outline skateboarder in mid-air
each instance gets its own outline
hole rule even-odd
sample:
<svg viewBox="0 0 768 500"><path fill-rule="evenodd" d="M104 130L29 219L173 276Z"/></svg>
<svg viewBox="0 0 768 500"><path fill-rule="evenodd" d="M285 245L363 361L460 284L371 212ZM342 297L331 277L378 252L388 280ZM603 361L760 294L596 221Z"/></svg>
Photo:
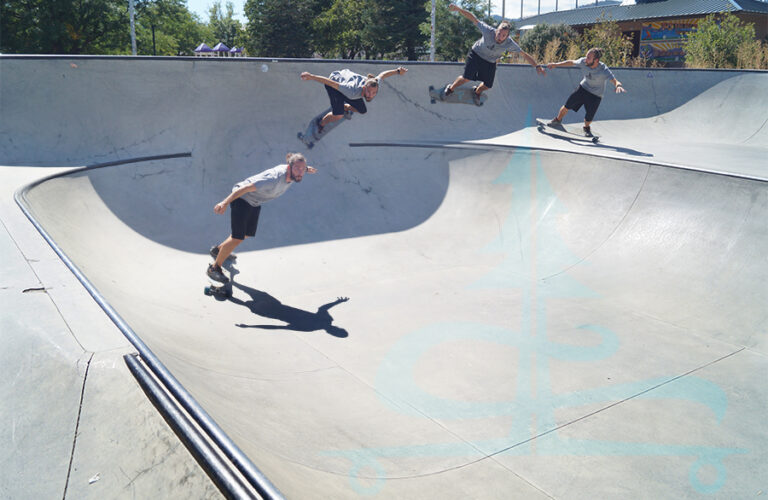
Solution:
<svg viewBox="0 0 768 500"><path fill-rule="evenodd" d="M547 64L548 68L568 67L577 66L582 70L583 78L575 91L570 95L565 104L561 107L557 116L547 124L551 127L561 127L562 120L569 110L578 111L583 104L585 108L584 133L588 138L593 136L590 125L593 120L605 90L605 84L609 81L614 85L616 93L624 93L625 89L605 64L600 61L602 54L602 48L593 47L587 52L585 57L574 60L569 60Z"/></svg>
<svg viewBox="0 0 768 500"><path fill-rule="evenodd" d="M496 29L479 20L470 12L451 3L448 10L458 12L478 27L482 34L481 38L475 42L467 56L463 75L456 78L454 82L446 86L443 92L447 96L454 92L456 88L469 81L482 81L480 85L473 87L473 99L476 105L481 105L480 97L485 90L492 88L494 82L496 69L496 62L506 51L519 52L523 58L536 69L537 73L544 75L546 70L537 64L534 58L522 50L516 42L509 37L511 26L508 22L502 21Z"/></svg>
<svg viewBox="0 0 768 500"><path fill-rule="evenodd" d="M323 127L329 123L337 121L344 117L345 111L363 114L367 112L365 101L369 102L377 95L380 81L394 75L403 75L408 71L403 66L398 68L381 72L377 77L370 74L366 76L355 73L348 69L344 69L332 72L329 77L312 74L308 72L302 72L300 76L302 80L313 80L324 84L331 103L331 111L319 120L317 124L318 132L321 132Z"/></svg>
<svg viewBox="0 0 768 500"><path fill-rule="evenodd" d="M274 199L285 193L293 184L301 181L305 173L315 174L316 169L307 165L306 160L302 154L296 153L289 153L286 157L286 164L282 164L262 172L234 185L231 193L223 200L214 206L214 213L219 214L224 214L228 205L231 205L231 235L221 243L211 248L210 253L216 261L208 267L207 274L211 279L225 284L230 280L223 274L221 266L239 244L247 237L255 236L259 217L262 204Z"/></svg>

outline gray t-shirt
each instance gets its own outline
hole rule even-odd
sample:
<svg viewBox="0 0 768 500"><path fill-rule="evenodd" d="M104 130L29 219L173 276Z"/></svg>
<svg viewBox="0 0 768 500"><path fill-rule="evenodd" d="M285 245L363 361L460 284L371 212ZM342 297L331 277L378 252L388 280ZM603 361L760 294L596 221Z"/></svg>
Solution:
<svg viewBox="0 0 768 500"><path fill-rule="evenodd" d="M348 98L353 100L362 98L362 93L367 77L353 72L348 69L344 69L332 72L329 77L330 79L339 83L339 88L338 90Z"/></svg>
<svg viewBox="0 0 768 500"><path fill-rule="evenodd" d="M593 94L602 98L604 93L606 82L616 79L612 72L605 64L601 62L594 68L590 68L586 63L586 56L574 61L576 66L580 68L584 77L580 83L581 87Z"/></svg>
<svg viewBox="0 0 768 500"><path fill-rule="evenodd" d="M288 164L282 164L262 172L234 185L232 191L248 185L255 185L256 191L246 193L240 197L254 207L274 199L285 193L294 183L287 183L286 176Z"/></svg>
<svg viewBox="0 0 768 500"><path fill-rule="evenodd" d="M506 51L516 52L520 52L521 48L511 37L507 37L500 45L495 41L495 29L482 21L478 21L477 26L482 33L482 37L476 41L472 47L472 50L483 59L494 64Z"/></svg>

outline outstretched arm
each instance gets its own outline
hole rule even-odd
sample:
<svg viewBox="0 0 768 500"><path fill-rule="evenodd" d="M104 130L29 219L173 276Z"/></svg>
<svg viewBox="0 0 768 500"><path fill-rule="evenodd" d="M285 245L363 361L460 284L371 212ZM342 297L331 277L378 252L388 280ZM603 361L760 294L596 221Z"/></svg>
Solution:
<svg viewBox="0 0 768 500"><path fill-rule="evenodd" d="M336 301L323 305L318 308L318 312L326 311L332 307L341 303L348 301L350 299L347 297L338 297Z"/></svg>
<svg viewBox="0 0 768 500"><path fill-rule="evenodd" d="M404 75L408 70L402 66L395 69L381 72L376 78L377 80L381 80L382 79L387 78L396 74L399 75Z"/></svg>
<svg viewBox="0 0 768 500"><path fill-rule="evenodd" d="M454 4L449 4L448 10L455 12L458 12L474 24L477 25L479 21L475 16L475 15L470 12L466 10L461 8Z"/></svg>
<svg viewBox="0 0 768 500"><path fill-rule="evenodd" d="M626 92L626 91L623 86L618 80L614 78L611 82L615 87L615 92L618 93L622 93Z"/></svg>
<svg viewBox="0 0 768 500"><path fill-rule="evenodd" d="M317 75L312 74L308 72L302 72L300 76L303 81L311 80L319 82L323 84L331 87L338 90L339 86L339 83L328 78L323 76Z"/></svg>
<svg viewBox="0 0 768 500"><path fill-rule="evenodd" d="M214 207L214 212L217 214L224 214L228 205L233 201L241 196L246 193L256 191L256 187L252 184L249 184L238 189L230 193L225 199L218 203Z"/></svg>
<svg viewBox="0 0 768 500"><path fill-rule="evenodd" d="M540 66L533 57L524 51L521 50L520 53L523 58L532 66L536 69L537 73L542 74L546 74L546 72L541 64Z"/></svg>
<svg viewBox="0 0 768 500"><path fill-rule="evenodd" d="M546 65L549 69L561 67L567 67L574 66L575 62L574 60L565 60L567 61L563 61L555 63L549 63Z"/></svg>

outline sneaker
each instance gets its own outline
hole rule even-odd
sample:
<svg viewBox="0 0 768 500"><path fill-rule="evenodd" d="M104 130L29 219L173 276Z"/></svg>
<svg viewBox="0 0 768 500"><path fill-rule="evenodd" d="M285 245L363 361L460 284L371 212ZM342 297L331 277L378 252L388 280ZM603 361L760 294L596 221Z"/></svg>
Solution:
<svg viewBox="0 0 768 500"><path fill-rule="evenodd" d="M472 88L472 93L473 101L476 106L482 106L483 104L481 100L481 96L476 93L477 86L473 87Z"/></svg>
<svg viewBox="0 0 768 500"><path fill-rule="evenodd" d="M546 124L549 126L558 127L560 127L562 126L562 122L556 118L554 118Z"/></svg>
<svg viewBox="0 0 768 500"><path fill-rule="evenodd" d="M223 283L228 283L229 279L224 275L221 267L214 264L208 266L207 272L207 276L211 279Z"/></svg>
<svg viewBox="0 0 768 500"><path fill-rule="evenodd" d="M209 252L211 256L214 260L217 259L219 252L219 248L216 244L215 246L211 247L210 252ZM231 253L227 258L226 260L228 261L232 260L233 261L237 259L237 257L235 253Z"/></svg>
<svg viewBox="0 0 768 500"><path fill-rule="evenodd" d="M448 84L443 90L441 94L441 96L444 100L444 98L453 94L454 90L450 88L450 84Z"/></svg>
<svg viewBox="0 0 768 500"><path fill-rule="evenodd" d="M584 135L587 137L593 137L593 135L591 132L591 128L588 126L584 126L583 129Z"/></svg>

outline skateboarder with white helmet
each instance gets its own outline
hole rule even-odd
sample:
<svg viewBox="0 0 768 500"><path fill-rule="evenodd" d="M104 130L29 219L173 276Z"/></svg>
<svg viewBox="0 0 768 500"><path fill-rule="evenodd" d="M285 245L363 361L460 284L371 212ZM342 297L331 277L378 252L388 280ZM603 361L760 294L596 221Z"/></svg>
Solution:
<svg viewBox="0 0 768 500"><path fill-rule="evenodd" d="M322 131L322 127L330 123L343 119L345 111L363 114L367 112L365 101L370 102L377 95L381 79L396 75L404 75L408 70L402 66L395 69L384 71L375 76L371 73L366 76L344 69L332 72L329 77L312 74L308 72L302 72L300 78L306 81L311 80L323 83L330 99L331 111L318 121L318 132Z"/></svg>
<svg viewBox="0 0 768 500"><path fill-rule="evenodd" d="M536 69L537 73L544 75L546 71L538 64L534 58L522 50L516 42L509 37L511 26L508 22L502 21L495 29L479 19L472 13L451 3L448 8L452 11L457 12L476 25L483 35L476 41L467 55L464 73L456 78L454 82L446 86L443 92L446 96L451 94L458 87L469 81L481 81L480 85L473 87L473 98L476 105L481 105L481 96L484 91L492 88L495 78L496 62L506 51L519 52L526 61Z"/></svg>
<svg viewBox="0 0 768 500"><path fill-rule="evenodd" d="M588 138L593 136L590 126L601 102L605 89L606 82L611 82L615 87L615 93L622 93L627 92L615 77L610 69L600 60L603 52L601 48L593 47L587 52L585 57L574 60L569 60L547 64L547 68L571 67L576 66L582 71L583 77L578 87L569 97L566 102L560 109L557 116L547 124L551 127L561 127L561 122L569 110L578 111L583 104L585 108L584 133Z"/></svg>
<svg viewBox="0 0 768 500"><path fill-rule="evenodd" d="M316 169L307 165L306 160L301 153L288 153L286 157L286 164L279 165L248 178L234 185L231 193L225 198L214 206L214 213L219 214L224 214L227 207L231 205L231 235L221 243L211 248L210 254L216 261L207 268L207 275L213 280L223 283L229 282L229 278L224 275L221 266L232 253L235 248L247 237L255 236L262 204L277 198L283 194L295 183L301 182L305 173L316 174Z"/></svg>

